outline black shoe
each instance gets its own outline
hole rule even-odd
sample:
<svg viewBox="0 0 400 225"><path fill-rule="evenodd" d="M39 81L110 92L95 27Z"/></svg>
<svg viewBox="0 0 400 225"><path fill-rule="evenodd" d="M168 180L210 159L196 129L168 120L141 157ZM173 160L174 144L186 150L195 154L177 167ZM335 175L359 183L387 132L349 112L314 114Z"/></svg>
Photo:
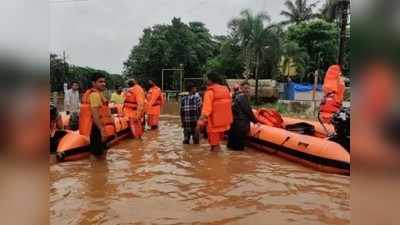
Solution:
<svg viewBox="0 0 400 225"><path fill-rule="evenodd" d="M187 140L183 141L183 144L187 144L186 145L190 144L189 141L185 141Z"/></svg>
<svg viewBox="0 0 400 225"><path fill-rule="evenodd" d="M193 142L195 143L193 144L197 145L200 144L198 140Z"/></svg>

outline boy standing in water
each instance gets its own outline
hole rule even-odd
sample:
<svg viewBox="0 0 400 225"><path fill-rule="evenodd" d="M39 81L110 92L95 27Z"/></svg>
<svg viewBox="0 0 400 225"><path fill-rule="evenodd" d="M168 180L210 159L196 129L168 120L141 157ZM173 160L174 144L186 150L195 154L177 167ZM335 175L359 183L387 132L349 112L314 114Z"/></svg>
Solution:
<svg viewBox="0 0 400 225"><path fill-rule="evenodd" d="M201 97L197 94L197 89L195 85L190 82L187 86L187 90L189 93L189 95L183 97L181 101L180 113L181 117L182 126L184 130L184 139L183 144L189 144L191 136L193 139L193 144L199 144L199 130L195 127L197 127L197 123L200 117L201 111L201 103L202 105Z"/></svg>

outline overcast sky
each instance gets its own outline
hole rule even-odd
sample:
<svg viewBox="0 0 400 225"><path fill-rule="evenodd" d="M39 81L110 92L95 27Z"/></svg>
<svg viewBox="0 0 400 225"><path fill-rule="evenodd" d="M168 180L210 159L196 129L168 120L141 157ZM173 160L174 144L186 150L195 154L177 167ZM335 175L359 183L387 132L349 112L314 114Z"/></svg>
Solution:
<svg viewBox="0 0 400 225"><path fill-rule="evenodd" d="M50 51L60 55L64 49L67 53L69 62L82 66L88 66L105 70L112 73L121 73L124 62L127 58L133 46L137 44L144 28L157 24L168 24L174 16L182 18L183 22L202 21L211 32L219 35L228 33L227 23L234 17L238 15L244 9L250 9L255 12L266 11L270 14L273 22L281 21L280 12L284 7L283 0L91 0L75 2L67 2L71 0L48 0L53 2L62 1L58 3L50 3Z"/></svg>

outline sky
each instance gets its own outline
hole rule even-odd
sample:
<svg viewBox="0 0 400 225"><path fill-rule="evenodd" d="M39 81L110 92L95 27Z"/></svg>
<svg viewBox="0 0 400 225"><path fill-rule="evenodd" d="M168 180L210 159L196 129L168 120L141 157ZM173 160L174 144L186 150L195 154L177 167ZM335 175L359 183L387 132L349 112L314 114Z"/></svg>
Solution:
<svg viewBox="0 0 400 225"><path fill-rule="evenodd" d="M250 9L254 12L267 11L271 17L273 22L282 21L280 13L284 8L284 0L93 0L70 2L72 0L50 0L50 52L61 55L64 50L67 55L67 61L76 65L93 67L93 68L105 70L111 73L120 74L123 69L123 62L127 59L132 48L139 42L143 29L158 24L169 24L173 17L180 17L183 22L198 21L203 22L213 35L223 35L228 34L227 24L233 18L239 15L242 10Z"/></svg>

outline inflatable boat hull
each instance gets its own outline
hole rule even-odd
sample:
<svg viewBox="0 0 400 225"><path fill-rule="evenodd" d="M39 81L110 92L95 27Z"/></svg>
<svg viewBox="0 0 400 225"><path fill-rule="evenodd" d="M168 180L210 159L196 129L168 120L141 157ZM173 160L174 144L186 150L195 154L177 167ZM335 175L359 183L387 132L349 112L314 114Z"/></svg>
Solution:
<svg viewBox="0 0 400 225"><path fill-rule="evenodd" d="M312 136L304 135L288 131L284 129L263 125L256 125L252 124L251 129L250 136L248 140L248 145L256 148L271 154L274 154L292 161L294 161L321 171L332 173L350 175L350 154L340 145L325 138L321 138ZM297 119L296 122L300 122Z"/></svg>
<svg viewBox="0 0 400 225"><path fill-rule="evenodd" d="M69 131L60 141L57 150L57 157L58 161L72 161L79 160L90 157L90 141L88 137L81 135L77 132Z"/></svg>
<svg viewBox="0 0 400 225"><path fill-rule="evenodd" d="M80 160L90 157L90 141L89 137L81 135L78 131L69 131L60 141L58 145L57 152L57 158L60 162ZM116 136L109 140L107 144L109 146L113 145L130 135L129 119L127 117L123 117L121 113L120 106L116 111L114 119L116 132L117 132ZM64 113L61 114L64 124L68 124L70 117ZM117 107L114 104L113 107Z"/></svg>

